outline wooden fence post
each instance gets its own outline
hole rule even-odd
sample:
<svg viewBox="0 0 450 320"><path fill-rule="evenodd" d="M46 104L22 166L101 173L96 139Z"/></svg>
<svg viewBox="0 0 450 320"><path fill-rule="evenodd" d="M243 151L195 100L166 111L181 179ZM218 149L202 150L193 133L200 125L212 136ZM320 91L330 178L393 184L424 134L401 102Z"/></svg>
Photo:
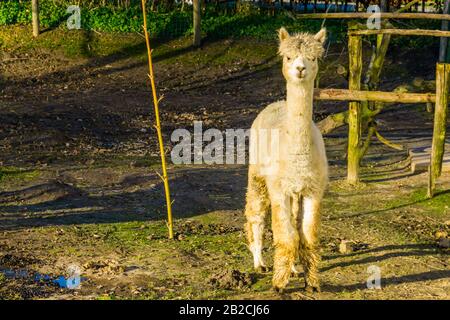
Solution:
<svg viewBox="0 0 450 320"><path fill-rule="evenodd" d="M201 44L201 0L193 0L193 25L194 33L193 46L198 48Z"/></svg>
<svg viewBox="0 0 450 320"><path fill-rule="evenodd" d="M435 188L436 179L441 175L445 144L446 128L448 112L450 81L450 64L438 63L436 69L436 101L434 119L433 135L431 157L431 163L429 173L430 177L429 178L428 197L433 197Z"/></svg>
<svg viewBox="0 0 450 320"><path fill-rule="evenodd" d="M349 124L348 147L347 163L348 163L347 181L352 184L359 182L359 171L361 156L361 116L361 102L350 102L349 107L348 124ZM349 90L361 90L362 63L362 40L361 36L349 36L348 44L349 48Z"/></svg>
<svg viewBox="0 0 450 320"><path fill-rule="evenodd" d="M32 20L33 36L36 37L39 35L39 1L37 0L32 0Z"/></svg>

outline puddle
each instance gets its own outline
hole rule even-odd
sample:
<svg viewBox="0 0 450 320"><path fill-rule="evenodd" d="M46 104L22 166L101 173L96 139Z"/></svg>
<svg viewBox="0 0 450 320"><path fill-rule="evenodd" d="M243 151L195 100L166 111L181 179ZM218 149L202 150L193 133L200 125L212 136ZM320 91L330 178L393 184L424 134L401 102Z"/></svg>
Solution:
<svg viewBox="0 0 450 320"><path fill-rule="evenodd" d="M0 274L2 274L8 279L25 279L32 280L36 282L45 282L52 283L57 285L61 288L75 289L79 287L82 282L87 280L87 278L78 276L74 276L66 278L66 277L62 275L56 276L57 277L43 274L36 272L30 272L24 269L15 270L11 269L0 269Z"/></svg>

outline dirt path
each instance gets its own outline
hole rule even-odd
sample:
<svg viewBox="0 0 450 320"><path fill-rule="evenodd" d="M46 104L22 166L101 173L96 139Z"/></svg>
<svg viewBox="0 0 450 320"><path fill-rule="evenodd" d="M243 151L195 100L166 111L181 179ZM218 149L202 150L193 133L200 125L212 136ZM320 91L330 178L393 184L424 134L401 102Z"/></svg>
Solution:
<svg viewBox="0 0 450 320"><path fill-rule="evenodd" d="M312 299L448 299L450 295L449 251L438 245L450 230L450 174L445 174L439 181L439 193L432 201L425 198L426 174L410 174L407 151L395 151L375 142L364 162L363 183L356 190L342 182L345 175L345 128L325 137L332 180L324 205L321 242L323 291L320 295L308 295L302 290L303 280L294 278L284 296L275 295L270 288L271 273L256 275L251 268L251 260L242 229L247 166L170 166L174 204L176 241L167 240L162 186L157 175L157 145L152 124L150 97L146 81L145 55L140 40L121 39L124 44L134 43L135 51L119 51L92 57L68 57L58 51L50 51L41 44L31 47L6 45L1 54L0 131L0 192L0 298L167 299L179 298ZM155 56L159 87L165 96L162 106L165 140L169 141L172 130L184 127L191 130L194 119L203 121L204 128L248 128L256 115L265 105L282 97L284 90L274 44L229 40L209 43L201 50L190 50L182 39L159 45L159 55ZM380 133L406 146L425 144L431 133L431 117L422 106L413 107L398 106L388 109L381 117ZM322 66L321 84L325 87L345 86L345 79L336 79L334 69L339 62L345 64L345 54L332 50ZM77 265L82 271L83 282L78 290L61 289L46 279L68 274L67 267ZM370 265L381 269L381 290L368 290L366 285ZM317 106L315 117L319 119L331 112L345 108L342 104L329 103ZM265 254L270 262L272 253L271 235L268 231ZM394 60L387 67L398 68ZM383 84L388 87L396 84L387 81ZM44 37L55 37L51 32Z"/></svg>

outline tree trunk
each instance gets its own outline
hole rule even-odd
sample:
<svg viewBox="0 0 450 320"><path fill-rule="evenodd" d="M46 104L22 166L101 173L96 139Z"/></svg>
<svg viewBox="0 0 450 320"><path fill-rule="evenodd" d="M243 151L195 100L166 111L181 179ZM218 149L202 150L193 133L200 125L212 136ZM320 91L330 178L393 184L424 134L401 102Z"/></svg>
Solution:
<svg viewBox="0 0 450 320"><path fill-rule="evenodd" d="M193 21L194 33L193 46L198 48L201 44L201 0L193 0Z"/></svg>
<svg viewBox="0 0 450 320"><path fill-rule="evenodd" d="M388 1L386 0L381 0L380 2L380 6L381 12L388 12Z"/></svg>
<svg viewBox="0 0 450 320"><path fill-rule="evenodd" d="M32 20L33 36L36 37L39 35L40 28L39 23L39 1L37 0L32 0Z"/></svg>
<svg viewBox="0 0 450 320"><path fill-rule="evenodd" d="M359 180L360 154L361 140L361 102L350 102L349 107L348 124L349 124L348 147L348 164L347 181L353 184L357 183ZM362 40L361 36L350 36L348 41L349 51L349 90L361 90L362 61Z"/></svg>
<svg viewBox="0 0 450 320"><path fill-rule="evenodd" d="M440 62L446 62L448 57L448 38L444 37L443 36L440 40L439 63ZM450 9L450 0L446 0L444 8L443 14L448 14ZM441 29L444 31L448 31L449 27L449 22L445 20L442 23Z"/></svg>

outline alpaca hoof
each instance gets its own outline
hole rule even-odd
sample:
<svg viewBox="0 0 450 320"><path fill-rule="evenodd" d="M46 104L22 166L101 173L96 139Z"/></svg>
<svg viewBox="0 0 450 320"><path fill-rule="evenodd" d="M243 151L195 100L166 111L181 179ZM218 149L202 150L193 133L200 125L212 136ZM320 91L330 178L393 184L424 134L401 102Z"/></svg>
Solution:
<svg viewBox="0 0 450 320"><path fill-rule="evenodd" d="M273 289L276 293L281 295L284 294L284 288L279 287L275 286L273 286Z"/></svg>
<svg viewBox="0 0 450 320"><path fill-rule="evenodd" d="M305 288L306 292L309 293L320 293L321 291L320 286L318 285L314 286L310 285L306 285Z"/></svg>
<svg viewBox="0 0 450 320"><path fill-rule="evenodd" d="M291 276L298 276L302 273L293 265L291 269Z"/></svg>
<svg viewBox="0 0 450 320"><path fill-rule="evenodd" d="M259 266L255 268L255 271L258 273L265 273L269 271L269 268L265 266Z"/></svg>

